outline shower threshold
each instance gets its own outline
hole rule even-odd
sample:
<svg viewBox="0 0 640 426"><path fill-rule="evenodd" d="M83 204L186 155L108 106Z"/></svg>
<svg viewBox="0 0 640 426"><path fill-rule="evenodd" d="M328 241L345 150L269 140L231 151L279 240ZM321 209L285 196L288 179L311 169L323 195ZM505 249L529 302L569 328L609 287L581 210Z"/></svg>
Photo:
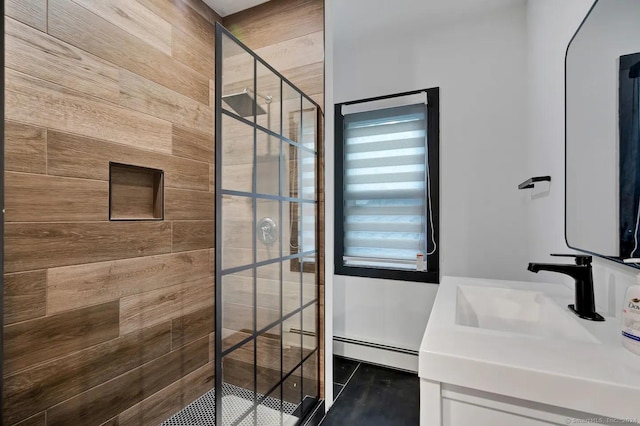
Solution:
<svg viewBox="0 0 640 426"><path fill-rule="evenodd" d="M222 386L224 407L223 416L223 425L254 426L253 415L243 416L253 407L254 393L246 389L224 382ZM160 426L215 426L215 389L212 389L191 403L161 424ZM256 411L257 417L257 425L263 426L294 426L300 419L294 415L298 406L294 404L271 397L264 398L264 395L258 393L256 396L258 400L262 400ZM282 403L282 413L279 411Z"/></svg>

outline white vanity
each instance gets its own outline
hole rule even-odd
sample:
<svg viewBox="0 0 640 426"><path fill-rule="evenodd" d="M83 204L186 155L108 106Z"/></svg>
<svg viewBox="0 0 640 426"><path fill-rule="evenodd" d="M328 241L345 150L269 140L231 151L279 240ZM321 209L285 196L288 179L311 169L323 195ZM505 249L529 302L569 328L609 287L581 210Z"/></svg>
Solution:
<svg viewBox="0 0 640 426"><path fill-rule="evenodd" d="M640 357L623 348L620 341L620 321L608 316L603 323L580 319L567 308L574 298L573 289L563 285L453 277L443 277L420 348L419 363L421 403L420 422L422 426L451 425L521 426L556 424L640 424Z"/></svg>

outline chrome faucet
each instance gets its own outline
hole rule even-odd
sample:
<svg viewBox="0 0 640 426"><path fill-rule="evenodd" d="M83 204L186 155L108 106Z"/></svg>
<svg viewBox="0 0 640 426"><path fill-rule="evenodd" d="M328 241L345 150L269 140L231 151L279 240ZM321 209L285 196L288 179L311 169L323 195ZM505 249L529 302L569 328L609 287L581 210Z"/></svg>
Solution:
<svg viewBox="0 0 640 426"><path fill-rule="evenodd" d="M543 271L557 272L571 276L575 281L575 303L568 306L575 314L584 319L595 321L604 321L604 317L597 313L595 307L592 268L591 264L592 260L592 256L584 255L568 255L552 254L550 256L575 257L575 264L555 264L529 263L528 270L535 273Z"/></svg>

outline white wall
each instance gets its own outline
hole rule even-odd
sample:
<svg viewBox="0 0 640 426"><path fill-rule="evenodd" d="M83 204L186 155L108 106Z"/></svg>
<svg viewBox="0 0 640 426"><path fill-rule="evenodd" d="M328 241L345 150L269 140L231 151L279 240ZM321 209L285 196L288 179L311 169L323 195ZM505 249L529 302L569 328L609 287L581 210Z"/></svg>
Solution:
<svg viewBox="0 0 640 426"><path fill-rule="evenodd" d="M528 177L526 154L526 40L524 0L488 0L477 2L450 2L442 0L426 2L370 0L351 0L347 2L333 2L332 11L327 16L327 26L334 26L333 57L327 55L326 65L333 78L332 96L335 103L432 87L440 87L441 112L440 229L440 274L509 279L527 279L528 245L527 210L528 191L517 191L517 185ZM437 285L333 276L334 333L341 336L417 350L437 291ZM332 244L333 216L327 214L327 250ZM332 150L327 149L327 177L332 176L333 164ZM375 10L380 13L367 14L367 19L355 19L363 10ZM333 145L333 132L328 130L326 136L327 147ZM328 129L333 125L331 113L327 115ZM331 179L327 179L327 189L334 187ZM333 252L326 265L332 265Z"/></svg>
<svg viewBox="0 0 640 426"><path fill-rule="evenodd" d="M550 174L553 178L552 187L549 192L528 202L529 230L528 242L530 250L529 257L535 261L550 261L549 253L568 252L564 237L564 60L568 43L593 3L593 0L531 0L527 2L528 64L528 115L529 123L528 164L529 174ZM624 290L634 283L637 270L601 259L594 258L594 271L595 299L601 313L619 317ZM572 286L571 280L557 274L541 272L531 278L541 281L562 282Z"/></svg>

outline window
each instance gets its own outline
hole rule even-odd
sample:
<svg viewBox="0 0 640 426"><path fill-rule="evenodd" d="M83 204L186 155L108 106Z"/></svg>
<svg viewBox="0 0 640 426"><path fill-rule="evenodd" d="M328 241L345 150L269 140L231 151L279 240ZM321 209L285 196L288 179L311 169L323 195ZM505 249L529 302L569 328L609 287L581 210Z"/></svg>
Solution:
<svg viewBox="0 0 640 426"><path fill-rule="evenodd" d="M439 196L438 169L439 129L439 90L436 88L341 104L335 106L336 175L335 274L429 282L438 282L438 216ZM424 256L424 268L418 271L416 259L419 254Z"/></svg>

